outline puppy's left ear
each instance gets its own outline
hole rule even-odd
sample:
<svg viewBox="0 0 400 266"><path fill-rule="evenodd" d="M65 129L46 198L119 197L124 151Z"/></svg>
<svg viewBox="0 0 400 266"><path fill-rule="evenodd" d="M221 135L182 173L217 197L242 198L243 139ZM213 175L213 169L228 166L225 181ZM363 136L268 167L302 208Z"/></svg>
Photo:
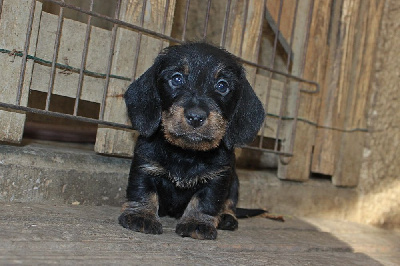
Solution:
<svg viewBox="0 0 400 266"><path fill-rule="evenodd" d="M250 142L254 139L264 120L265 116L265 112L262 104L253 90L251 86L247 80L244 73L242 73L239 86L241 86L241 94L236 107L233 115L228 126L227 131L224 138L225 145L229 148L233 148L234 146L243 145Z"/></svg>
<svg viewBox="0 0 400 266"><path fill-rule="evenodd" d="M160 97L157 88L157 63L156 63L129 86L124 96L128 111L128 115L132 123L133 128L139 131L141 135L148 137L152 135L156 131L159 126L161 118L161 108Z"/></svg>

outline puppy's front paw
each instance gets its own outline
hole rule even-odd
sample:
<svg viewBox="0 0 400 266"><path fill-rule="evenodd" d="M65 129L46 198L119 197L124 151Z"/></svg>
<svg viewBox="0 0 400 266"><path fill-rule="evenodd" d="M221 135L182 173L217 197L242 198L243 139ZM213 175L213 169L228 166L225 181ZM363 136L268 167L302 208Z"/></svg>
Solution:
<svg viewBox="0 0 400 266"><path fill-rule="evenodd" d="M220 221L218 225L218 229L226 230L230 230L232 231L237 229L238 227L238 222L237 218L230 214L222 214L220 217Z"/></svg>
<svg viewBox="0 0 400 266"><path fill-rule="evenodd" d="M204 239L211 240L216 239L217 235L217 231L214 225L194 220L185 222L182 223L178 223L176 227L176 233L181 236L184 237L191 237L195 239Z"/></svg>
<svg viewBox="0 0 400 266"><path fill-rule="evenodd" d="M125 212L120 215L119 220L120 225L121 225L126 228L134 231L141 232L148 234L162 234L163 230L162 231L162 226L161 224L155 216L137 213L129 213Z"/></svg>

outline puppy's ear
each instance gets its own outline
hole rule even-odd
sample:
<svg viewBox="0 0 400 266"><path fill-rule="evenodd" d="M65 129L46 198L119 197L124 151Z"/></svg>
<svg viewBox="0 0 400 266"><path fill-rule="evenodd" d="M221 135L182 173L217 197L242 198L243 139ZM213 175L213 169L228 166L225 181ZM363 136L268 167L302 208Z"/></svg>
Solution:
<svg viewBox="0 0 400 266"><path fill-rule="evenodd" d="M161 118L161 110L160 97L157 88L157 63L156 63L130 85L124 95L129 117L132 123L133 128L139 131L141 135L148 137L152 135L156 131L159 126Z"/></svg>
<svg viewBox="0 0 400 266"><path fill-rule="evenodd" d="M242 145L250 142L254 139L264 120L265 116L265 112L262 104L253 90L246 78L244 72L243 72L240 79L240 85L241 94L236 107L233 115L228 126L227 131L224 138L225 143L228 148L232 148L237 145Z"/></svg>

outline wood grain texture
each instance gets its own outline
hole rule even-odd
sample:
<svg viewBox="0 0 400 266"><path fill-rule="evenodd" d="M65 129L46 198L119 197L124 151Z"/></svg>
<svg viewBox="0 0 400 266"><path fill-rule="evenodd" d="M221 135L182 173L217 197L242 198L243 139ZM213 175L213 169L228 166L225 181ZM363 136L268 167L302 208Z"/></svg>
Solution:
<svg viewBox="0 0 400 266"><path fill-rule="evenodd" d="M378 36L378 32L383 12L384 0L377 0L375 1L361 1L358 8L359 16L355 26L358 32L354 41L354 47L356 47L352 61L352 76L350 80L350 90L347 95L346 110L346 116L343 123L344 128L366 128L366 110L370 97L371 80ZM332 179L333 184L340 186L353 187L358 185L362 165L365 135L365 132L358 131L354 132L342 132L339 141L336 167Z"/></svg>
<svg viewBox="0 0 400 266"><path fill-rule="evenodd" d="M127 75L136 79L139 76L152 65L155 58L164 47L168 46L168 42L163 41L149 36L142 35L119 27L115 47L115 52L112 65L112 73L118 75ZM120 156L132 156L135 142L136 132L109 128L99 125L95 147L95 152ZM170 35L172 26L173 17L175 6L175 1L171 0L169 1L165 0L161 1L152 0L147 2L143 22L143 26L147 29ZM117 80L113 80L109 84L105 106L104 119L108 121L121 122L119 123L130 124L127 114L125 103L122 96L126 90L130 82ZM123 0L120 13L120 19L129 23L140 25L142 7L144 1L134 0ZM136 72L134 66L136 62L136 51L138 44L140 51L138 55ZM165 24L164 20L167 2L169 3Z"/></svg>
<svg viewBox="0 0 400 266"><path fill-rule="evenodd" d="M233 0L231 3L231 9L228 24L225 46L228 51L246 60L257 63L259 53L262 29L262 24L264 20L264 16L265 0L249 0L246 14L246 1L242 0ZM256 67L245 66L247 73L247 78L253 87L255 84Z"/></svg>
<svg viewBox="0 0 400 266"><path fill-rule="evenodd" d="M364 133L345 131L358 128L366 128L366 108L369 97L369 87L373 64L378 29L382 14L383 1L342 0L335 3L328 40L329 50L328 58L325 70L325 77L322 88L318 120L318 124L324 127L317 129L312 167L312 172L333 176L332 182L338 186L357 186L360 167L360 159L362 155Z"/></svg>
<svg viewBox="0 0 400 266"><path fill-rule="evenodd" d="M279 162L277 175L281 179L301 181L307 181L310 175L311 156L313 139L310 135L312 129L310 125L292 120L286 120L283 125L283 133L282 146L281 150L285 152L291 152L291 148L293 147L293 156L289 158L282 158ZM301 1L300 0L296 18L296 24L293 43L293 58L292 75L302 76L304 70L303 66L304 62L304 56L306 52L307 33L309 25L308 20L309 9L312 8L311 1ZM298 98L301 97L300 92L300 84L294 81L290 81L291 90L288 90L288 96L286 108L286 114L290 117L295 117L296 112ZM293 130L296 130L296 136L292 136Z"/></svg>
<svg viewBox="0 0 400 266"><path fill-rule="evenodd" d="M1 48L7 49L11 51L23 51L25 46L26 36L30 10L32 1L26 0L20 0L14 1L8 0L4 0L2 10L0 24L0 32ZM0 56L0 102L16 104L18 85L21 72L22 57L10 55L2 53ZM22 139L26 114L22 113L4 110L0 108L0 141L19 143ZM28 54L32 54L35 52L42 4L40 2L36 2L34 17L32 27L32 31L29 46ZM20 105L27 106L29 87L32 73L33 61L28 60L26 66L24 79L21 92Z"/></svg>

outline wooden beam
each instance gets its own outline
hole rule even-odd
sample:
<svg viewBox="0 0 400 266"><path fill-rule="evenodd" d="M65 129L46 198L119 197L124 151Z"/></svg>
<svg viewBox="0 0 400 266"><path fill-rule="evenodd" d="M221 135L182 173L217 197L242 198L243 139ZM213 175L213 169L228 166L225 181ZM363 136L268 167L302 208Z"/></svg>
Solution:
<svg viewBox="0 0 400 266"><path fill-rule="evenodd" d="M355 26L358 32L354 41L355 50L351 63L352 67L351 71L352 75L349 83L351 87L347 97L346 108L346 117L342 126L346 129L366 128L366 109L370 96L370 86L378 37L379 36L380 22L383 14L384 0L373 0L371 1L361 1L358 10L359 16ZM363 156L364 142L366 132L359 131L353 132L343 132L339 140L336 166L332 181L336 186L354 187L358 184Z"/></svg>
<svg viewBox="0 0 400 266"><path fill-rule="evenodd" d="M225 46L228 51L246 60L257 63L258 62L258 58L262 33L262 25L264 18L265 0L251 0L247 1L241 0L232 0L226 37ZM255 67L246 66L247 78L252 86L255 86L256 71Z"/></svg>
<svg viewBox="0 0 400 266"><path fill-rule="evenodd" d="M80 69L83 48L85 40L86 24L78 21L64 18L61 38L58 52L57 63ZM110 46L111 35L110 31L92 26L91 29L86 65L86 70L93 72L106 74L107 58L103 55L107 54ZM56 38L58 16L44 12L42 12L37 46L36 57L40 58L47 61L51 61L53 56L54 45ZM58 95L72 98L76 98L79 78L79 72L73 72L68 70L56 69L52 93ZM101 103L103 96L103 90L105 83L104 77L96 77L88 75L84 75L80 99L92 102ZM33 71L31 89L47 93L49 84L51 69L51 65L46 65L35 62Z"/></svg>
<svg viewBox="0 0 400 266"><path fill-rule="evenodd" d="M29 16L32 5L32 1L28 0L4 0L3 3L0 22L0 39L3 43L1 48L16 52L20 52L24 50L29 19ZM17 104L17 95L18 87L21 71L22 57L1 53L0 56L0 102L12 104ZM26 114L0 109L0 141L19 143L22 139ZM30 37L28 54L34 54L36 49L36 43L38 32L42 2L35 2L35 7L32 25L32 31ZM27 104L33 64L33 61L28 60L26 64L24 77L19 105L26 106Z"/></svg>
<svg viewBox="0 0 400 266"><path fill-rule="evenodd" d="M284 121L282 144L282 148L281 151L290 153L293 146L293 157L289 158L283 158L282 156L278 166L278 178L289 180L303 181L308 180L310 174L311 156L313 140L312 134L313 130L311 125L300 122L297 123L293 120ZM296 19L296 25L294 30L293 49L294 54L293 57L292 75L301 76L303 75L304 54L307 52L305 45L307 39L307 35L309 25L308 18L312 5L312 1L308 0L303 1L299 1ZM294 117L299 107L297 103L300 97L300 84L294 81L290 81L290 89L288 91L288 97L286 109L287 116ZM296 136L292 136L293 130L296 130Z"/></svg>
<svg viewBox="0 0 400 266"><path fill-rule="evenodd" d="M133 32L123 28L119 28L115 45L111 74L127 76L136 78L152 65L153 61L163 47L168 46L168 42ZM120 12L120 19L129 23L141 25L141 11L145 2L145 14L143 18L143 26L148 29L169 35L171 34L172 25L175 6L175 0L151 0L146 2L139 0L123 0ZM99 125L95 147L95 152L123 156L132 156L136 133L131 131L107 128ZM130 123L127 115L125 103L122 96L130 83L115 79L110 81L104 108L104 120L128 124ZM166 21L164 21L166 6L167 8ZM134 60L138 54L138 61ZM135 54L138 47L139 53Z"/></svg>
<svg viewBox="0 0 400 266"><path fill-rule="evenodd" d="M335 3L328 42L329 46L329 54L326 69L325 80L322 87L318 123L322 127L317 130L312 167L312 172L333 176L332 181L336 186L356 186L358 182L363 146L364 132L360 131L353 132L352 129L361 129L366 127L365 109L369 98L369 86L378 31L383 9L383 1L342 0Z"/></svg>

